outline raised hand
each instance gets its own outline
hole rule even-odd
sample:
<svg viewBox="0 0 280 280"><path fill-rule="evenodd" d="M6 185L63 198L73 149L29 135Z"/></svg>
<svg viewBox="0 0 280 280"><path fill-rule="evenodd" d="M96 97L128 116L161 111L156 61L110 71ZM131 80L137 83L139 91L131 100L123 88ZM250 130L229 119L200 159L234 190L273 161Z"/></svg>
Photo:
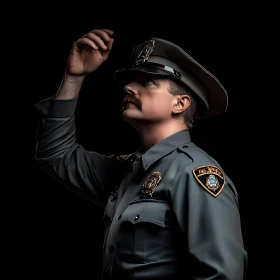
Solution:
<svg viewBox="0 0 280 280"><path fill-rule="evenodd" d="M69 57L68 62L66 69L66 74L73 76L84 76L96 70L103 62L107 60L113 44L114 39L111 37L114 32L108 29L94 29L80 38L74 43Z"/></svg>

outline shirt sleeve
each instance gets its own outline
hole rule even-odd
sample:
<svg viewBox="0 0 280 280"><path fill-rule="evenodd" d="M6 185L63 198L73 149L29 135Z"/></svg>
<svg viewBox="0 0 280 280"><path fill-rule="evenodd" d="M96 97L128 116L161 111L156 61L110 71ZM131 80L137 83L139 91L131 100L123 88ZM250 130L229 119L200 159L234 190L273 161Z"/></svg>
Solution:
<svg viewBox="0 0 280 280"><path fill-rule="evenodd" d="M189 262L188 267L192 267L190 279L197 280L213 280L217 279L230 280L243 280L247 265L247 254L244 248L241 227L241 223L236 190L232 182L227 176L223 175L216 184L218 193L214 194L215 185L208 187L206 182L202 180L203 177L198 178L193 171L201 165L193 164L180 170L175 177L172 185L173 187L168 190L172 201L173 208L177 218L179 226L184 235L186 252ZM201 167L210 164L207 162L202 162ZM213 181L212 183L215 184L215 177L212 177Z"/></svg>
<svg viewBox="0 0 280 280"><path fill-rule="evenodd" d="M104 207L107 202L107 198L116 181L116 175L118 172L118 168L115 163L115 157L105 155L92 151L88 151L81 145L76 142L76 135L75 118L74 114L77 102L77 99L65 100L56 100L52 97L35 104L35 108L39 115L39 122L36 134L36 153L35 157L39 166L69 189L98 205Z"/></svg>

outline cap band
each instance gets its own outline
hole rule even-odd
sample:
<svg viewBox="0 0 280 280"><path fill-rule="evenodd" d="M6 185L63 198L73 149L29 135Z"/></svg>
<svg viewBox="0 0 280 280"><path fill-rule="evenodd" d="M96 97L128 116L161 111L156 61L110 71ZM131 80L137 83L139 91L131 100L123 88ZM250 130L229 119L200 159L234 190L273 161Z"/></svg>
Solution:
<svg viewBox="0 0 280 280"><path fill-rule="evenodd" d="M182 75L180 72L168 66L162 64L151 62L145 61L147 62L138 63L134 64L133 67L144 66L152 67L155 68L159 68L163 71L174 76L179 79L181 79Z"/></svg>

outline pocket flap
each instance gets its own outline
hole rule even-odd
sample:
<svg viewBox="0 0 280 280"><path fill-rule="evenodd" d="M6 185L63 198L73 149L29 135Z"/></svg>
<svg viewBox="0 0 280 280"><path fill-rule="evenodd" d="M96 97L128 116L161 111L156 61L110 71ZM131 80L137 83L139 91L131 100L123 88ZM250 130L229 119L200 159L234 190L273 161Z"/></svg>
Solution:
<svg viewBox="0 0 280 280"><path fill-rule="evenodd" d="M162 227L166 227L165 226L166 211L170 209L169 204L165 201L156 200L150 199L144 199L137 201L130 204L129 205L123 214L122 219L123 222L128 221L134 224L145 222L153 223Z"/></svg>

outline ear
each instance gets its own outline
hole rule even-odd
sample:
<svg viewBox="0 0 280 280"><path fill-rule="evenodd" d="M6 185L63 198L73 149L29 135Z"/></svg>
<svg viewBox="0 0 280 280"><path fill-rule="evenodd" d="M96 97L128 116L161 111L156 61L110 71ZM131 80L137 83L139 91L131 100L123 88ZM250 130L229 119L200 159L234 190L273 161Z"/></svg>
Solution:
<svg viewBox="0 0 280 280"><path fill-rule="evenodd" d="M183 112L189 107L191 103L191 99L189 95L176 95L175 97L174 95L174 100L172 113L175 114L179 114Z"/></svg>

